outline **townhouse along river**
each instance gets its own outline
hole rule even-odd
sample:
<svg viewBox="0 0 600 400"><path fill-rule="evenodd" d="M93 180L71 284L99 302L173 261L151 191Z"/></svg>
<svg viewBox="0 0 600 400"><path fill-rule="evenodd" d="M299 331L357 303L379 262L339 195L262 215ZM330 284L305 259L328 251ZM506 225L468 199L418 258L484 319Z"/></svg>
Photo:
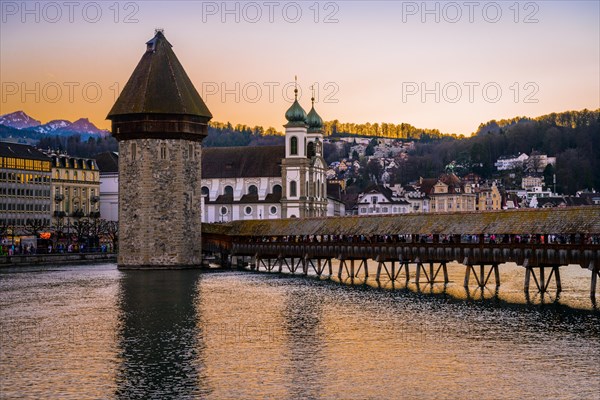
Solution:
<svg viewBox="0 0 600 400"><path fill-rule="evenodd" d="M478 294L465 295L461 274L451 277L446 289L436 283L431 290L417 291L412 284L395 289L374 287L369 284L346 284L331 280L242 271L204 272L193 270L171 271L119 271L114 264L18 268L0 270L0 355L1 399L168 398L279 398L283 399L450 398L514 399L518 398L597 399L600 395L600 314L590 306L588 294L589 271L578 268L563 268L563 286L570 288L558 302L549 294L543 306L536 296L527 305L522 290L523 271L518 266L501 268L503 284L497 297L484 290L483 301Z"/></svg>

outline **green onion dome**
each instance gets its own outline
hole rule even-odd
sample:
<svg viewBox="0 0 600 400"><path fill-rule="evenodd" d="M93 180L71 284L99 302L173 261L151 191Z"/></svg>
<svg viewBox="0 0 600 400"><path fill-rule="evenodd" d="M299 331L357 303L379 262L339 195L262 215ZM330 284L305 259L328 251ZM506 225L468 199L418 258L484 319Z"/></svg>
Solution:
<svg viewBox="0 0 600 400"><path fill-rule="evenodd" d="M307 116L307 123L309 127L308 131L311 132L320 132L323 128L323 121L321 117L319 116L314 107L314 97L313 100L313 105Z"/></svg>
<svg viewBox="0 0 600 400"><path fill-rule="evenodd" d="M293 123L301 123L305 124L307 119L307 115L304 109L300 105L297 100L297 89L295 89L296 98L294 102L288 110L286 111L285 116L288 122Z"/></svg>

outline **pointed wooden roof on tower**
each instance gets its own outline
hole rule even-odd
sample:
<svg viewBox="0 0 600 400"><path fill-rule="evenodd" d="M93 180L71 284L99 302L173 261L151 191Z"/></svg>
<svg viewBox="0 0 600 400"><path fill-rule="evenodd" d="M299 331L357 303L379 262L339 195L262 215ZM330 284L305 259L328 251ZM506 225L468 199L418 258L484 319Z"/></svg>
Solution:
<svg viewBox="0 0 600 400"><path fill-rule="evenodd" d="M146 43L147 49L108 115L108 119L118 116L136 114L176 114L196 116L212 119L212 115L183 68L173 51L170 44L165 37L162 30L156 30L154 37Z"/></svg>

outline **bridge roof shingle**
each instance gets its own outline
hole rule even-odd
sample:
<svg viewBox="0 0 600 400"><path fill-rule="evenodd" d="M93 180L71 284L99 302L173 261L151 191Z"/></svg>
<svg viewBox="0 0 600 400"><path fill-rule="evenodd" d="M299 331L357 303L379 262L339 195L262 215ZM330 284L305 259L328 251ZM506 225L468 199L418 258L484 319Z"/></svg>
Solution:
<svg viewBox="0 0 600 400"><path fill-rule="evenodd" d="M346 217L267 220L233 221L225 224L203 224L203 232L208 233L241 236L321 235L328 234L342 235L427 234L585 234L600 235L600 206L588 206L586 207L570 207L558 209L528 209L505 211L454 213L411 214L388 216Z"/></svg>

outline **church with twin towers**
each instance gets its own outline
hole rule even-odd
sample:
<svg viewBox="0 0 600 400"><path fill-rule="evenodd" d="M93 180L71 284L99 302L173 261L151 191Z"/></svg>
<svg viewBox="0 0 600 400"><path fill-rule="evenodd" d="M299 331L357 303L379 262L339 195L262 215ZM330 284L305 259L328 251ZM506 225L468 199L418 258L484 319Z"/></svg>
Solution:
<svg viewBox="0 0 600 400"><path fill-rule="evenodd" d="M208 133L208 125L212 115L175 55L162 30L157 30L154 37L146 43L146 50L107 117L112 121L112 133L119 142L119 213L120 247L118 262L119 268L181 268L198 266L201 261L201 223L228 222L233 220L326 217L335 207L328 203L325 161L323 157L323 122L314 107L314 97L309 113L298 102L296 87L294 101L285 114L285 146L202 148L201 143Z"/></svg>
<svg viewBox="0 0 600 400"><path fill-rule="evenodd" d="M328 205L326 176L326 166L323 156L323 121L314 108L314 97L308 115L298 101L295 88L295 100L285 114L285 146L275 146L204 148L202 166L203 222L224 222L233 220L320 217L327 216Z"/></svg>

